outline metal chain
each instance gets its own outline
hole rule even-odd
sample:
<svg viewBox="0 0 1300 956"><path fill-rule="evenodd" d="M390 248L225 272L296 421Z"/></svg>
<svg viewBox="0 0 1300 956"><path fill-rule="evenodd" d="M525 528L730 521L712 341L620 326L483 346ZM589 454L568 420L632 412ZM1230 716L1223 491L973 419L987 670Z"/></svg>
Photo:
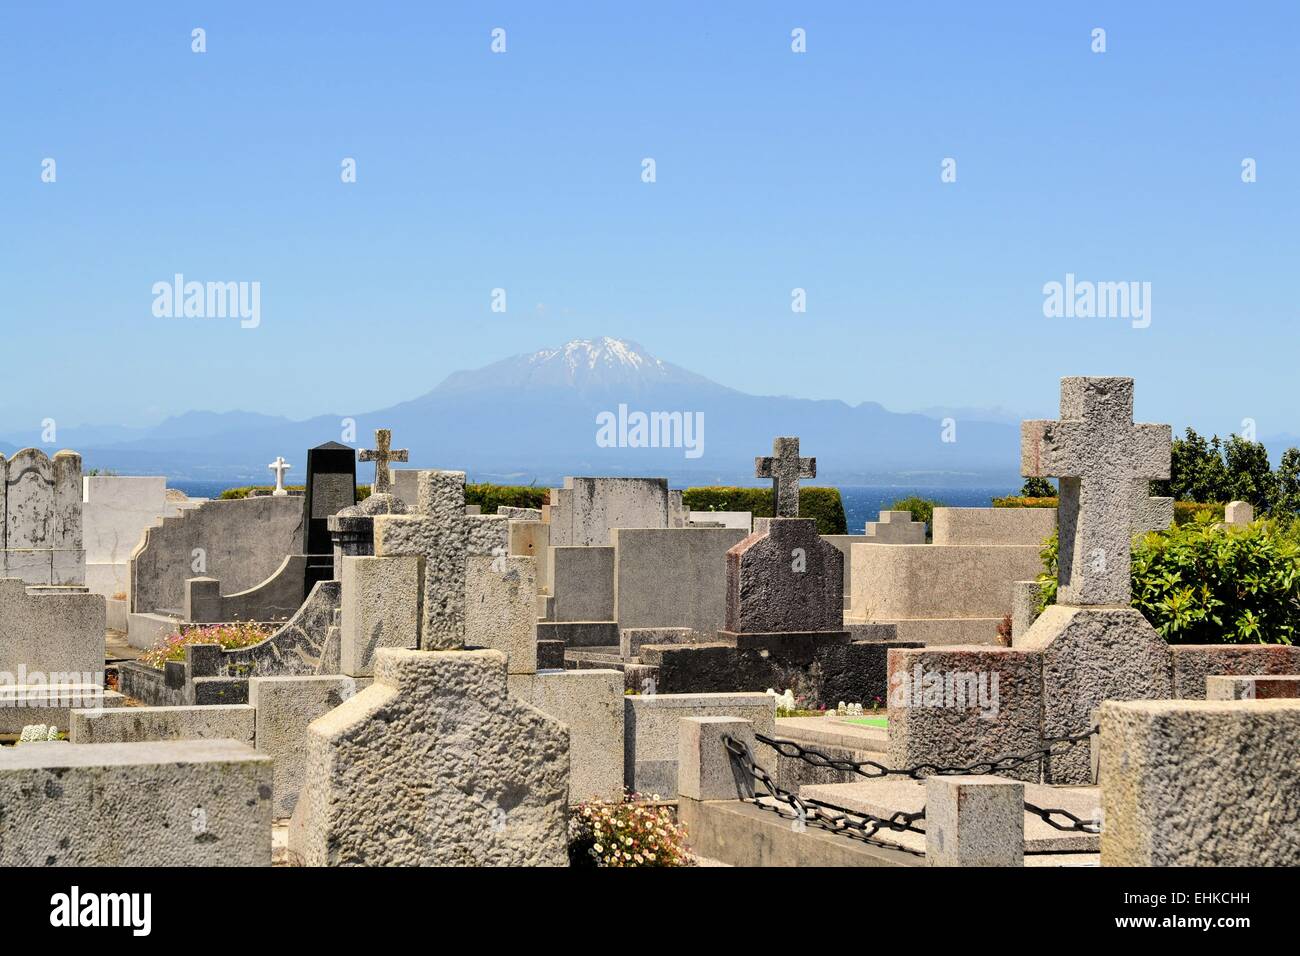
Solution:
<svg viewBox="0 0 1300 956"><path fill-rule="evenodd" d="M882 830L897 832L910 832L923 835L925 831L914 824L925 818L925 808L915 812L898 811L886 817L879 817L863 811L853 810L810 798L802 798L778 786L767 771L757 764L747 743L724 736L723 741L733 760L741 764L746 772L764 788L772 799L792 810L796 818L803 824L843 835L871 845L897 850L919 856L925 856L923 852L879 840L876 835ZM757 797L746 802L784 816L778 806L764 803Z"/></svg>
<svg viewBox="0 0 1300 956"><path fill-rule="evenodd" d="M855 761L834 757L791 740L779 739L756 733L755 739L789 758L799 759L813 766L858 774L869 779L877 779L893 775L922 779L928 775L983 775L1016 769L1025 764L1048 757L1061 755L1066 751L1052 749L1060 745L1072 746L1088 739L1099 730L1096 726L1081 734L1042 739L1047 746L1026 754L1006 756L965 766L944 766L936 764L920 764L909 768L895 769L871 760Z"/></svg>
<svg viewBox="0 0 1300 956"><path fill-rule="evenodd" d="M791 808L804 823L877 845L906 849L874 839L882 829L924 834L914 823L925 818L925 809L912 813L898 811L885 818L798 796L777 786L767 771L757 764L748 745L728 736L723 738L729 752L774 800ZM1100 729L1095 726L1083 733L1042 739L1047 746L1026 754L1008 756L965 766L918 765L908 768L889 768L875 761L853 761L834 757L792 741L755 734L755 739L786 757L799 759L813 766L858 774L871 780L894 775L920 780L926 775L974 775L1014 769L1027 763L1063 753L1055 748L1059 745L1073 746L1090 738ZM1025 802L1025 809L1059 831L1100 834L1103 821L1096 819L1084 820L1066 809L1041 807ZM755 805L781 813L779 808L754 800ZM1069 823L1058 823L1053 816L1065 817Z"/></svg>
<svg viewBox="0 0 1300 956"><path fill-rule="evenodd" d="M1101 833L1102 821L1098 819L1085 820L1066 810L1058 808L1041 808L1025 801L1024 807L1026 812L1036 815L1049 825L1058 830L1068 832L1081 832L1095 835ZM1070 824L1061 824L1052 819L1052 815L1061 815L1069 819Z"/></svg>

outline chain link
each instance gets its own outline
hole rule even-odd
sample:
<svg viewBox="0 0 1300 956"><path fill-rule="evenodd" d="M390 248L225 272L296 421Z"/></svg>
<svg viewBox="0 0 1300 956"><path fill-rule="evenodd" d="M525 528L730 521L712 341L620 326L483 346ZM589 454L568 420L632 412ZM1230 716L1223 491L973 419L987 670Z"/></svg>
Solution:
<svg viewBox="0 0 1300 956"><path fill-rule="evenodd" d="M923 852L879 840L876 835L881 831L925 833L916 823L925 817L925 808L915 812L898 811L886 817L879 817L863 811L853 810L810 798L802 798L778 786L767 771L757 764L747 743L725 736L723 742L733 759L741 764L746 772L766 790L768 796L780 804L790 808L797 820L803 824L843 835L873 845L906 852L913 855L924 856ZM779 806L762 802L758 797L748 801L762 809L773 811L784 817Z"/></svg>
<svg viewBox="0 0 1300 956"><path fill-rule="evenodd" d="M1036 815L1055 829L1066 832L1079 832L1097 835L1101 833L1102 821L1098 819L1085 820L1066 810L1058 808L1041 808L1026 801L1024 805L1026 812ZM1059 823L1051 818L1055 815L1065 816L1070 822L1066 824Z"/></svg>
<svg viewBox="0 0 1300 956"><path fill-rule="evenodd" d="M795 741L775 738L755 733L755 739L788 758L799 759L813 766L854 773L870 779L877 779L893 775L904 776L919 780L928 775L984 775L1016 769L1025 764L1052 756L1060 756L1067 751L1053 749L1061 745L1072 746L1088 739L1099 730L1095 727L1077 735L1047 738L1042 741L1047 746L1026 754L1006 756L964 766L946 766L935 764L919 764L910 768L894 769L872 760L856 761L833 757L815 749L804 746Z"/></svg>
<svg viewBox="0 0 1300 956"><path fill-rule="evenodd" d="M925 854L876 839L881 830L925 834L915 823L925 818L925 808L915 812L897 811L886 818L799 796L778 786L767 771L757 764L748 744L727 736L722 739L728 751L777 803L788 806L801 822L872 844L921 855ZM1062 745L1069 747L1090 739L1100 729L1095 726L1083 733L1042 739L1046 746L1026 754L1007 756L963 766L921 764L908 768L890 768L873 760L855 761L835 757L792 741L755 734L755 739L785 757L804 761L812 766L855 773L871 780L902 775L918 781L928 775L981 775L1014 769L1030 762L1066 753L1055 748ZM1059 831L1100 834L1102 820L1081 818L1062 808L1044 808L1025 802L1025 810ZM781 813L780 808L755 799L751 801L759 807ZM1066 823L1057 822L1057 816L1066 818Z"/></svg>

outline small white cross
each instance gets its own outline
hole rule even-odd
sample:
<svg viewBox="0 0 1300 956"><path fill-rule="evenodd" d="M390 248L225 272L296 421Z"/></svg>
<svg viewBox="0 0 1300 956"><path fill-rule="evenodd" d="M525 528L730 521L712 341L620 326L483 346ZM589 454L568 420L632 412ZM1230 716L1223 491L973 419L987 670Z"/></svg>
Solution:
<svg viewBox="0 0 1300 956"><path fill-rule="evenodd" d="M288 492L283 485L284 475L292 466L284 460L282 456L277 456L276 460L267 467L276 474L276 486L272 494L274 496L287 496Z"/></svg>

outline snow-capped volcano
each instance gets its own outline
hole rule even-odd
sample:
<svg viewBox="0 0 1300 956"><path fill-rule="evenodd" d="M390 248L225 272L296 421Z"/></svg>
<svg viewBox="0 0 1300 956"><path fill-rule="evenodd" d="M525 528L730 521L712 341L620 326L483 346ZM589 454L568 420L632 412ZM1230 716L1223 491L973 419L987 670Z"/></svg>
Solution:
<svg viewBox="0 0 1300 956"><path fill-rule="evenodd" d="M519 388L566 388L580 393L615 390L637 393L663 386L728 391L706 378L656 358L634 342L608 337L575 339L563 345L505 359L478 369L453 373L435 389L435 393L459 392L484 389Z"/></svg>
<svg viewBox="0 0 1300 956"><path fill-rule="evenodd" d="M980 483L997 474L997 485L1018 483L1019 430L1011 425L961 419L961 442L942 442L940 421L926 415L893 413L876 404L746 394L659 359L629 340L601 337L576 340L449 375L440 385L414 397L397 405L347 416L356 422L356 443L364 448L375 428L391 428L396 446L410 449L410 468L458 468L478 477L510 483L557 482L563 475L622 475L665 476L680 484L754 484L754 458L768 452L776 435L799 435L803 454L817 455L819 481L844 484L917 483L919 473L935 484ZM263 463L294 449L301 451L338 437L343 413L335 410L304 421L261 420L246 413L182 416L126 443L111 432L78 436L76 446L91 467L195 477L238 475L265 481ZM690 416L703 440L688 449L674 444L611 446L599 438L602 419L636 413Z"/></svg>

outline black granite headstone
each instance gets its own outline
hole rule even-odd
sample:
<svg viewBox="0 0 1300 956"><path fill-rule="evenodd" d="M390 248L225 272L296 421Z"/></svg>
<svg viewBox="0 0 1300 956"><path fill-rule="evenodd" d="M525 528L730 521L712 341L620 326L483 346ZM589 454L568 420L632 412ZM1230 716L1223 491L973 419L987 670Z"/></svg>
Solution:
<svg viewBox="0 0 1300 956"><path fill-rule="evenodd" d="M334 578L333 555L333 541L327 524L329 517L342 509L356 504L356 457L354 449L332 441L308 450L303 553L309 556L306 585L307 594L317 582Z"/></svg>

